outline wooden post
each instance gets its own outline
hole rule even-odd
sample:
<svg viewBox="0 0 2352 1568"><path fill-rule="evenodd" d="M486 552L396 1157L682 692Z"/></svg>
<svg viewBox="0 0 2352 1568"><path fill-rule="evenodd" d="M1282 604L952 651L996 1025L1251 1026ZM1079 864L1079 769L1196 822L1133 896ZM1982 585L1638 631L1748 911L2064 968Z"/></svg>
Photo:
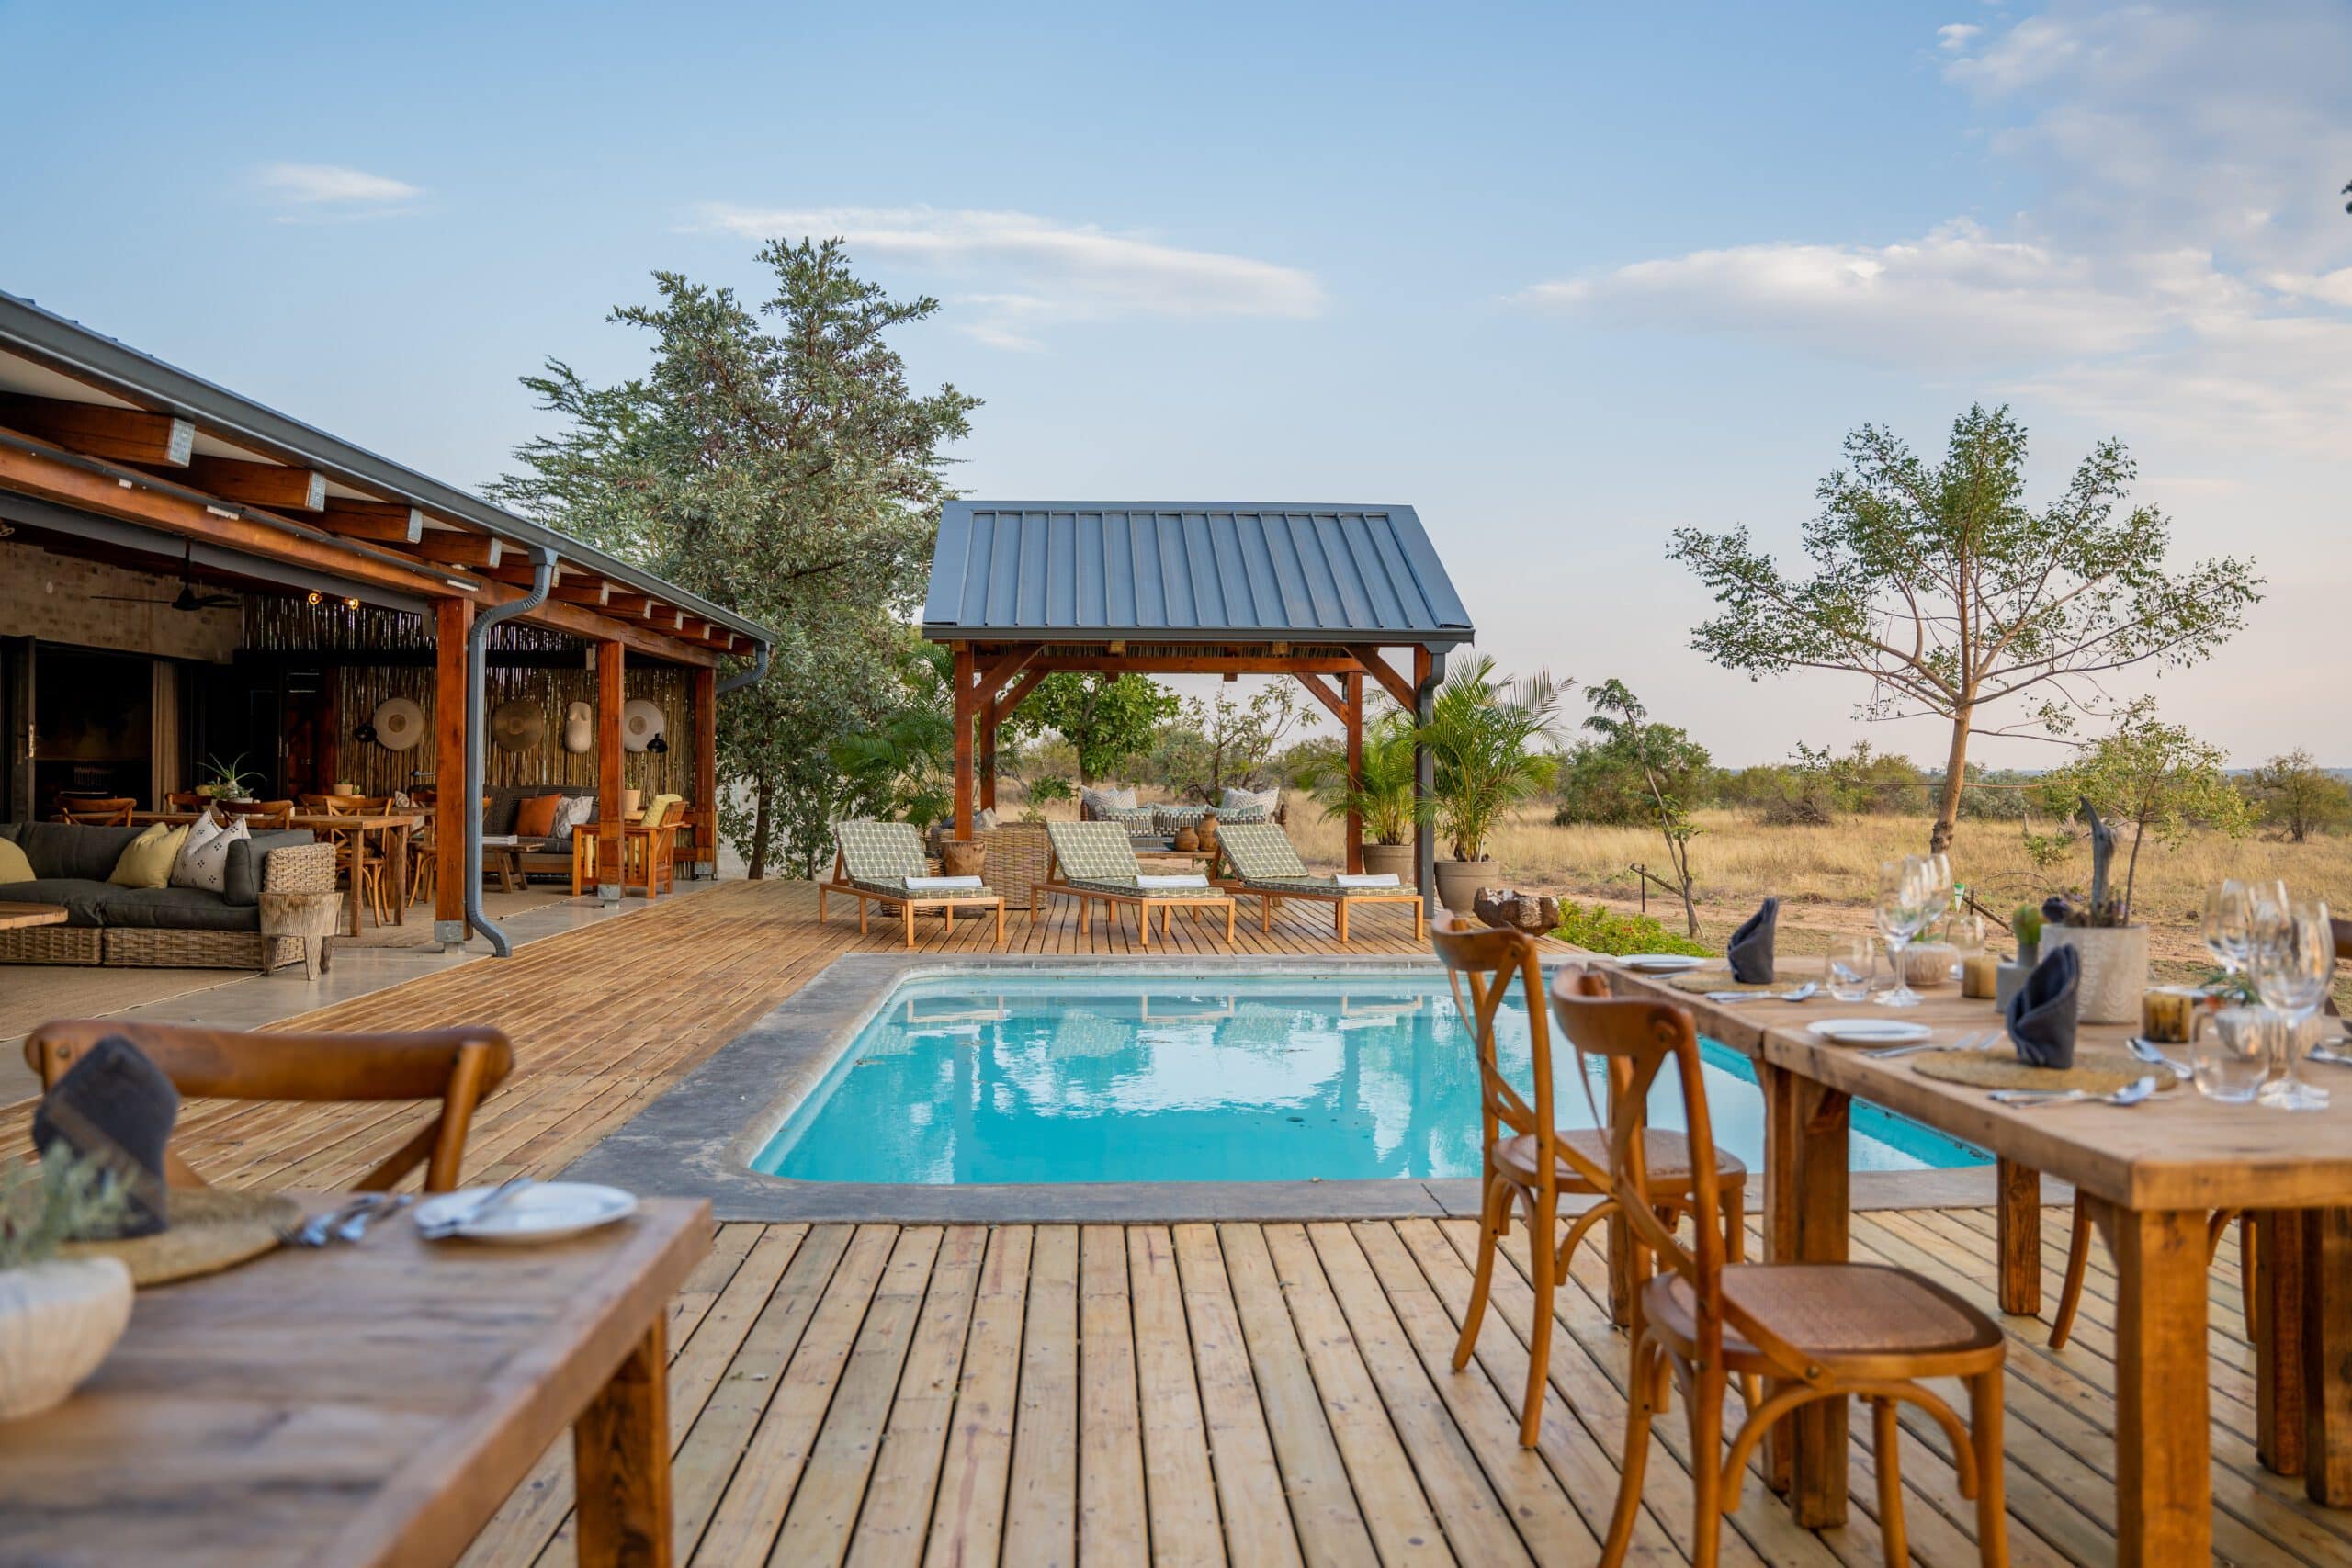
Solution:
<svg viewBox="0 0 2352 1568"><path fill-rule="evenodd" d="M2352 1506L2352 1209L2335 1207L2303 1212L2301 1347L2304 1469L2307 1495L2314 1502L2333 1509ZM2257 1269L2260 1264L2265 1239L2257 1244Z"/></svg>
<svg viewBox="0 0 2352 1568"><path fill-rule="evenodd" d="M468 727L483 721L469 710L467 670L468 642L475 611L470 598L454 597L435 601L435 938L445 949L464 942L468 934L464 903L467 826L480 811L480 800L468 798L465 759Z"/></svg>
<svg viewBox="0 0 2352 1568"><path fill-rule="evenodd" d="M2206 1233L2208 1215L2204 1211L2129 1211L2095 1199L2090 1205L2108 1238L2117 1270L2114 1343L2116 1404L2116 1562L2127 1564L2199 1566L2211 1562L2211 1503Z"/></svg>
<svg viewBox="0 0 2352 1568"><path fill-rule="evenodd" d="M1360 790L1363 784L1364 677L1360 673L1350 673L1341 678L1346 735L1346 766L1351 788ZM1363 870L1363 824L1361 811L1351 809L1346 818L1345 866L1350 874L1359 874Z"/></svg>
<svg viewBox="0 0 2352 1568"><path fill-rule="evenodd" d="M954 652L954 794L953 835L959 840L971 838L974 786L973 722L974 660L968 647L959 646Z"/></svg>
<svg viewBox="0 0 2352 1568"><path fill-rule="evenodd" d="M2040 1171L2004 1157L1997 1160L1996 1250L1998 1255L1997 1301L2003 1313L2030 1316L2039 1314L2041 1305L2041 1179Z"/></svg>
<svg viewBox="0 0 2352 1568"><path fill-rule="evenodd" d="M1000 722L997 679L993 674L988 676L978 702L978 805L984 808L994 810L997 803L997 733Z"/></svg>
<svg viewBox="0 0 2352 1568"><path fill-rule="evenodd" d="M1415 745L1416 877L1426 917L1434 919L1437 912L1434 869L1435 860L1435 828L1425 813L1425 804L1434 793L1434 758L1426 746ZM1442 659L1424 646L1414 649L1413 662L1416 724L1425 726L1432 720L1436 688L1442 676Z"/></svg>
<svg viewBox="0 0 2352 1568"><path fill-rule="evenodd" d="M602 640L595 644L598 682L598 753L599 781L597 881L600 902L608 905L617 904L622 897L624 872L625 780L621 722L624 702L624 649L618 641Z"/></svg>
<svg viewBox="0 0 2352 1568"><path fill-rule="evenodd" d="M666 1315L658 1313L644 1335L573 1425L573 1445L578 1529L577 1562L617 1568L667 1568L673 1562L673 1497L667 1391Z"/></svg>
<svg viewBox="0 0 2352 1568"><path fill-rule="evenodd" d="M2241 1258L2241 1266L2253 1268L2249 1330L2255 1348L2256 1451L2259 1462L2278 1474L2303 1475L2306 1462L2305 1342L2302 1321L2305 1305L2307 1214L2301 1210L2249 1212L2241 1221L2255 1225L2254 1258Z"/></svg>
<svg viewBox="0 0 2352 1568"><path fill-rule="evenodd" d="M705 666L693 669L692 682L695 807L700 818L695 846L698 855L706 856L711 877L717 877L718 852L718 812L716 751L717 705L717 669Z"/></svg>

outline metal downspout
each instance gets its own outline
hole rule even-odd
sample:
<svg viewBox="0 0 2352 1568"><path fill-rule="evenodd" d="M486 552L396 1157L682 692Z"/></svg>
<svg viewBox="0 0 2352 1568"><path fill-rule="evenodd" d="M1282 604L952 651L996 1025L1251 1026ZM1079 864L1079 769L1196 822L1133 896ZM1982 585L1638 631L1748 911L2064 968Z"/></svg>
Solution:
<svg viewBox="0 0 2352 1568"><path fill-rule="evenodd" d="M494 956L510 957L513 947L503 931L486 916L481 906L482 823L481 805L485 767L483 708L486 695L486 652L488 634L497 624L539 608L549 594L558 557L552 548L536 544L529 547L533 574L531 589L522 598L478 612L469 631L467 655L468 720L466 729L464 797L464 908L468 925L489 939Z"/></svg>
<svg viewBox="0 0 2352 1568"><path fill-rule="evenodd" d="M726 677L716 684L714 696L721 696L756 683L763 679L769 666L771 650L769 643L757 643L753 664L749 669Z"/></svg>

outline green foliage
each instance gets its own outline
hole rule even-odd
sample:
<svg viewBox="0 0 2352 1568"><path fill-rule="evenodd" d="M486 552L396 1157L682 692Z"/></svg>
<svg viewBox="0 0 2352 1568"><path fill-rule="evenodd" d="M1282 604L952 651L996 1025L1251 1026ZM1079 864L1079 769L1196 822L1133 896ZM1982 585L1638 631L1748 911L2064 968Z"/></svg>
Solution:
<svg viewBox="0 0 2352 1568"><path fill-rule="evenodd" d="M1348 776L1343 743L1321 749L1295 774L1327 813L1360 815L1368 841L1383 845L1401 845L1410 837L1414 825L1415 761L1412 727L1402 711L1391 710L1365 728L1360 780L1352 783Z"/></svg>
<svg viewBox="0 0 2352 1568"><path fill-rule="evenodd" d="M1867 740L1860 740L1842 753L1798 741L1792 762L1779 767L1744 770L1740 784L1745 804L1768 824L1826 825L1842 816L1904 811L1916 808L1921 803L1923 776L1907 757L1877 752Z"/></svg>
<svg viewBox="0 0 2352 1568"><path fill-rule="evenodd" d="M2043 929L2043 917L2038 905L2027 904L2018 906L2012 915L2012 934L2022 946L2030 948L2039 943Z"/></svg>
<svg viewBox="0 0 2352 1568"><path fill-rule="evenodd" d="M1146 768L1152 779L1176 792L1215 805L1226 787L1262 789L1272 780L1272 761L1282 740L1306 715L1306 699L1288 680L1261 686L1245 699L1236 699L1221 687L1213 701L1185 697L1174 720L1159 728L1147 752Z"/></svg>
<svg viewBox="0 0 2352 1568"><path fill-rule="evenodd" d="M810 875L828 849L830 821L866 787L835 763L832 741L878 730L924 694L910 685L908 616L919 603L945 484L943 448L966 435L976 400L950 387L913 393L890 334L937 311L932 298L896 300L854 276L840 242L775 242L760 251L775 292L752 311L732 291L656 272L657 303L618 308L609 319L654 335L646 373L607 387L593 387L560 359L524 381L562 426L517 448L518 469L489 488L492 497L750 616L779 634L767 677L721 701L718 724L721 830L742 848L753 877L785 859Z"/></svg>
<svg viewBox="0 0 2352 1568"><path fill-rule="evenodd" d="M79 1157L61 1143L46 1150L38 1165L13 1163L0 1173L0 1271L28 1267L52 1258L61 1244L79 1237L115 1235L130 1209L130 1192L102 1161Z"/></svg>
<svg viewBox="0 0 2352 1568"><path fill-rule="evenodd" d="M2154 700L2143 697L2127 705L2112 732L2085 746L2071 764L2050 776L2048 789L2077 795L2109 822L2130 829L2130 858L2122 892L2116 901L2119 924L2130 919L2138 862L2143 842L2150 840L2165 848L2177 848L2196 827L2209 828L2236 838L2250 829L2250 814L2244 799L2226 776L2226 752L2156 717Z"/></svg>
<svg viewBox="0 0 2352 1568"><path fill-rule="evenodd" d="M1076 791L1069 782L1057 776L1044 776L1031 779L1027 782L1026 790L1029 799L1035 802L1057 801L1074 798Z"/></svg>
<svg viewBox="0 0 2352 1568"><path fill-rule="evenodd" d="M1178 695L1146 676L1057 671L1042 679L1001 728L1016 739L1051 730L1074 747L1080 784L1089 785L1110 775L1130 758L1150 748L1160 725L1179 712Z"/></svg>
<svg viewBox="0 0 2352 1568"><path fill-rule="evenodd" d="M1962 797L1968 740L1985 710L2035 703L2029 720L2048 734L2064 733L2101 674L2147 660L2177 667L2202 660L2236 631L2262 583L2248 562L2226 557L2182 567L2168 564L2169 522L2150 505L2118 513L2137 468L2119 441L2102 441L2078 467L2063 497L2037 510L2024 502L2025 431L2006 410L1977 407L1955 420L1944 462L1927 465L1888 430L1866 424L1846 440L1848 464L1818 485L1819 511L1801 534L1811 573L1793 576L1757 546L1744 526L1721 535L1679 528L1670 550L1714 592L1721 613L1695 628L1693 646L1717 664L1758 677L1801 669L1834 670L1866 677L1870 694L1856 709L1866 719L1935 715L1951 722L1951 746L1930 848L1947 849Z"/></svg>
<svg viewBox="0 0 2352 1568"><path fill-rule="evenodd" d="M1551 784L1557 770L1557 757L1543 748L1554 740L1556 710L1567 689L1540 671L1510 684L1495 678L1493 659L1482 656L1465 662L1445 680L1434 697L1430 722L1411 732L1415 742L1427 748L1433 759L1433 794L1421 806L1459 860L1483 860L1486 839L1505 812L1541 793Z"/></svg>
<svg viewBox="0 0 2352 1568"><path fill-rule="evenodd" d="M1695 939L1699 931L1690 844L1701 830L1691 818L1689 804L1676 787L1677 769L1690 767L1692 747L1679 728L1648 719L1645 706L1619 679L1611 678L1587 694L1594 712L1584 722L1584 728L1599 736L1602 746L1614 749L1641 777L1644 817L1661 832L1675 875L1673 883L1660 883L1678 894L1683 904L1689 935ZM1698 752L1698 766L1703 769L1704 752Z"/></svg>
<svg viewBox="0 0 2352 1568"><path fill-rule="evenodd" d="M264 775L242 770L245 756L241 753L228 762L223 762L215 756L209 759L200 771L199 787L210 790L217 796L231 799L246 798L252 784L264 782Z"/></svg>
<svg viewBox="0 0 2352 1568"><path fill-rule="evenodd" d="M952 675L943 676L934 660L924 653L909 659L906 677L907 705L884 717L876 728L835 738L827 751L842 782L838 811L844 817L894 817L923 829L949 815L953 806L953 764Z"/></svg>
<svg viewBox="0 0 2352 1568"><path fill-rule="evenodd" d="M2291 842L2303 843L2315 834L2340 830L2352 824L2352 785L2318 766L2309 750L2299 750L2266 760L2246 780L2246 791L2264 821L2278 829Z"/></svg>
<svg viewBox="0 0 2352 1568"><path fill-rule="evenodd" d="M1551 933L1557 940L1596 952L1612 954L1641 953L1679 953L1693 956L1713 956L1713 951L1695 941L1670 931L1652 916L1623 913L1602 905L1581 906L1564 900L1561 905L1561 921Z"/></svg>
<svg viewBox="0 0 2352 1568"><path fill-rule="evenodd" d="M1654 776L1670 796L1690 807L1701 803L1714 790L1710 753L1678 727L1643 722L1598 731L1588 719L1587 731L1562 753L1555 791L1559 802L1554 817L1556 825L1588 824L1619 826L1654 823L1657 809L1651 784ZM1612 681L1588 694L1596 705L1622 692L1630 700L1622 683Z"/></svg>

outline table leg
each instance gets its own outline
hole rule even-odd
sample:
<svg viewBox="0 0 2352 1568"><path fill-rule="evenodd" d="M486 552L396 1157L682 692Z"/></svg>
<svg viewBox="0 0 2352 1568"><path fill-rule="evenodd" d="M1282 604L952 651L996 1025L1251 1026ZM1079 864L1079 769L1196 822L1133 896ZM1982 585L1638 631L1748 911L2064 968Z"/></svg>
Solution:
<svg viewBox="0 0 2352 1568"><path fill-rule="evenodd" d="M2117 1562L2125 1565L2207 1565L2211 1561L2206 1213L2200 1211L2129 1211L2095 1200L2090 1206L2108 1237L2118 1272L2114 1337L2116 1365Z"/></svg>
<svg viewBox="0 0 2352 1568"><path fill-rule="evenodd" d="M2306 1256L2305 1213L2290 1211L2259 1211L2248 1216L2255 1225L2251 1334L2256 1352L2256 1454L2261 1463L2275 1472L2291 1476L2305 1472L2304 1360L2308 1349L2303 1326Z"/></svg>
<svg viewBox="0 0 2352 1568"><path fill-rule="evenodd" d="M2302 1285L2304 1468L2307 1493L2313 1501L2331 1507L2352 1507L2352 1209L2339 1207L2304 1212L2302 1228L2304 1246ZM2267 1242L2257 1242L2257 1258Z"/></svg>
<svg viewBox="0 0 2352 1568"><path fill-rule="evenodd" d="M1842 1262L1848 1258L1849 1211L1849 1097L1784 1068L1757 1064L1766 1102L1765 1232L1768 1261ZM1776 1426L1768 1439L1765 1476L1776 1489L1786 1490L1796 1522L1810 1529L1837 1528L1847 1519L1849 1401L1826 1400L1805 1405Z"/></svg>
<svg viewBox="0 0 2352 1568"><path fill-rule="evenodd" d="M2041 1307L2041 1182L2040 1171L2002 1157L1997 1160L1996 1248L1999 1260L1998 1302L2003 1313L2028 1316L2038 1315Z"/></svg>
<svg viewBox="0 0 2352 1568"><path fill-rule="evenodd" d="M615 1371L611 1380L573 1424L577 1510L577 1560L582 1568L669 1568L673 1562L672 1489L667 1391L666 1308Z"/></svg>
<svg viewBox="0 0 2352 1568"><path fill-rule="evenodd" d="M352 850L349 860L346 908L348 935L355 940L361 935L361 866L365 852L365 834L351 837ZM340 846L342 836L336 835L334 840Z"/></svg>
<svg viewBox="0 0 2352 1568"><path fill-rule="evenodd" d="M405 910L409 901L409 828L402 826L392 829L390 835L391 872L393 879L392 910L395 924L405 924Z"/></svg>

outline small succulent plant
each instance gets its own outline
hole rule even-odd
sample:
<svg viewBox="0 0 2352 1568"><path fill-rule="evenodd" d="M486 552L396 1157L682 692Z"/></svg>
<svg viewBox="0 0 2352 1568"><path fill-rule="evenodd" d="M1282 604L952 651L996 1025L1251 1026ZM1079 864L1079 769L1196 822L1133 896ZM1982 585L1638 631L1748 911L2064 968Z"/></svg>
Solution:
<svg viewBox="0 0 2352 1568"><path fill-rule="evenodd" d="M2031 905L2021 905L2012 914L2012 931L2018 943L2019 962L2031 963L2036 959L2044 922L2043 911Z"/></svg>
<svg viewBox="0 0 2352 1568"><path fill-rule="evenodd" d="M28 1267L51 1259L62 1244L83 1235L113 1235L129 1209L130 1196L120 1180L100 1162L78 1157L60 1145L51 1145L38 1165L18 1165L0 1174L0 1271Z"/></svg>
<svg viewBox="0 0 2352 1568"><path fill-rule="evenodd" d="M2111 892L2109 871L2117 842L2114 829L2104 821L2087 796L2081 798L2081 811L2087 823L2092 853L2092 880L2087 898L2078 898L2071 893L2053 894L2043 901L2041 911L2045 923L2082 928L2120 928L2130 924L2128 906Z"/></svg>

